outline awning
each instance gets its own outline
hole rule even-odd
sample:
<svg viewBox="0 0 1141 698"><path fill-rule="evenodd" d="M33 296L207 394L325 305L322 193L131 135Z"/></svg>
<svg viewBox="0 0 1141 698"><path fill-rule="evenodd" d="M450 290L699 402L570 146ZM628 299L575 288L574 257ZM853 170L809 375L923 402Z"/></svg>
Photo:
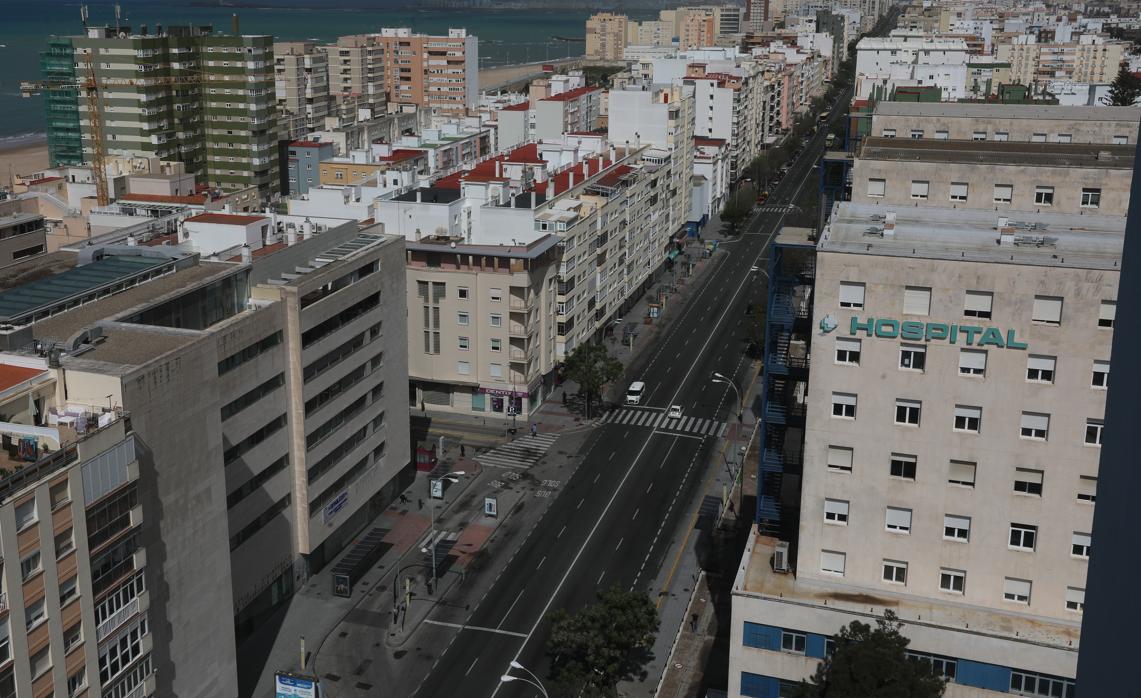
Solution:
<svg viewBox="0 0 1141 698"><path fill-rule="evenodd" d="M673 260L679 255L679 252L675 249L673 250L672 250L668 253L667 258L672 261Z"/></svg>

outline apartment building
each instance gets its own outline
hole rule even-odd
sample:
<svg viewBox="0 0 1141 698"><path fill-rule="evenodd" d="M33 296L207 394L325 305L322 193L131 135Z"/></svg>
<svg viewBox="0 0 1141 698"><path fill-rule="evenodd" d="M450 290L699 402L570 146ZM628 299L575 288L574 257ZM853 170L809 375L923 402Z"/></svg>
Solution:
<svg viewBox="0 0 1141 698"><path fill-rule="evenodd" d="M144 489L129 416L103 405L60 404L62 375L42 357L0 355L0 396L7 418L1 429L5 449L0 454L0 543L9 562L2 576L0 664L0 692L5 695L118 696L155 696L152 626L164 620L161 611L150 607L150 588L158 579L149 571L143 531L156 512L143 513ZM187 658L181 668L190 669L194 659Z"/></svg>
<svg viewBox="0 0 1141 698"><path fill-rule="evenodd" d="M287 186L283 188L283 192L292 195L304 195L308 193L309 189L317 186L321 183L320 162L334 158L334 147L333 143L301 140L290 142L287 151Z"/></svg>
<svg viewBox="0 0 1141 698"><path fill-rule="evenodd" d="M1037 143L1071 143L1125 145L1135 142L1138 124L1141 120L1141 107L1123 107L1103 106L1085 107L1042 105L901 102L881 101L874 106L871 135L881 137L916 138L950 140Z"/></svg>
<svg viewBox="0 0 1141 698"><path fill-rule="evenodd" d="M923 207L928 206L1005 212L1051 212L1124 217L1128 209L1135 146L1046 142L942 141L916 137L902 138L869 137L864 140L852 168L852 201L885 207L902 206Z"/></svg>
<svg viewBox="0 0 1141 698"><path fill-rule="evenodd" d="M589 58L613 61L619 61L623 59L623 51L627 42L627 32L628 18L624 15L602 12L590 16L586 23L586 30L585 55Z"/></svg>
<svg viewBox="0 0 1141 698"><path fill-rule="evenodd" d="M961 39L948 39L911 36L896 36L884 38L865 37L858 42L856 50L855 85L854 99L866 99L873 96L889 95L898 87L930 86L938 88L944 101L957 101L965 96L968 55L967 44Z"/></svg>
<svg viewBox="0 0 1141 698"><path fill-rule="evenodd" d="M369 118L378 116L383 103L391 110L398 105L414 105L431 113L462 115L475 108L478 101L478 38L468 35L465 29L449 29L446 37L412 33L411 28L383 28L379 33L338 37L337 44L323 47L329 56L330 88L341 102L358 100L361 107L367 108Z"/></svg>
<svg viewBox="0 0 1141 698"><path fill-rule="evenodd" d="M70 38L77 72L83 73L89 61L103 87L102 127L107 155L181 162L203 183L228 191L254 185L267 195L275 191L276 131L272 38L267 36L224 36L211 33L209 27L169 27L120 37L112 27L90 28L86 36ZM75 116L82 131L84 159L90 162L93 152L91 119L85 100L79 100ZM49 133L60 128L64 136L73 130L62 115L48 123ZM44 79L59 79L58 73L45 72Z"/></svg>
<svg viewBox="0 0 1141 698"><path fill-rule="evenodd" d="M275 42L273 46L275 95L277 100L280 131L283 137L295 139L304 137L311 131L324 127L324 118L330 114L331 100L329 85L329 73L328 56L314 41L294 41L290 42Z"/></svg>
<svg viewBox="0 0 1141 698"><path fill-rule="evenodd" d="M724 140L728 144L730 176L731 180L738 178L750 162L759 155L765 142L765 137L773 127L765 117L771 114L763 108L766 92L772 89L773 81L766 80L760 65L752 62L743 62L731 72L708 72L709 65L698 63L690 64L683 83L693 86L695 107L694 114L694 132L698 137Z"/></svg>
<svg viewBox="0 0 1141 698"><path fill-rule="evenodd" d="M171 236L146 224L99 238L75 253L59 253L8 278L37 278L0 292L8 350L47 352L65 373L67 404L120 406L133 413L132 427L147 450L143 474L153 479L147 505L162 513L148 533L152 604L165 622L153 625L155 690L158 695L237 695L235 646L350 541L408 484L409 462L403 276L390 271L403 266L403 241L373 229L360 229L355 222L210 213L196 216Z"/></svg>
<svg viewBox="0 0 1141 698"><path fill-rule="evenodd" d="M678 33L678 45L681 50L691 50L715 45L719 27L718 18L719 13L712 8L684 8L684 12L679 10L680 17Z"/></svg>
<svg viewBox="0 0 1141 698"><path fill-rule="evenodd" d="M1125 44L1107 40L1093 35L1084 35L1080 41L1060 43L1038 43L1031 41L1018 41L997 43L995 47L995 57L998 61L1010 64L1010 78L1013 82L1025 85L1035 85L1050 81L1065 81L1091 83L1109 83L1113 81L1125 56Z"/></svg>
<svg viewBox="0 0 1141 698"><path fill-rule="evenodd" d="M695 135L694 142L693 172L694 178L691 211L689 220L692 227L700 228L712 215L719 215L723 208L732 182L729 144L724 140Z"/></svg>
<svg viewBox="0 0 1141 698"><path fill-rule="evenodd" d="M1012 219L989 211L841 203L815 245L801 239L802 273L784 275L805 292L775 289L774 302L792 312L792 334L770 334L774 370L808 387L767 393L766 414L778 415L788 441L773 440L762 462L759 522L734 584L730 695L757 696L811 674L836 631L853 620L872 621L890 609L902 619L912 658L926 662L948 679L947 696L1024 695L1072 696L1086 581L1125 224L1120 216L1030 213ZM799 474L799 494L776 490L782 475ZM777 258L793 259L778 239ZM803 432L803 450L794 444L796 428Z"/></svg>
<svg viewBox="0 0 1141 698"><path fill-rule="evenodd" d="M568 133L592 132L599 127L603 91L596 87L579 87L535 101L533 106L534 118L534 127L530 134L530 138L549 139L557 139Z"/></svg>
<svg viewBox="0 0 1141 698"><path fill-rule="evenodd" d="M85 161L78 110L78 90L53 89L43 92L44 112L50 166L55 167L63 165L82 165ZM42 80L57 83L76 83L76 65L72 40L68 37L50 37L44 50L40 52L40 72Z"/></svg>

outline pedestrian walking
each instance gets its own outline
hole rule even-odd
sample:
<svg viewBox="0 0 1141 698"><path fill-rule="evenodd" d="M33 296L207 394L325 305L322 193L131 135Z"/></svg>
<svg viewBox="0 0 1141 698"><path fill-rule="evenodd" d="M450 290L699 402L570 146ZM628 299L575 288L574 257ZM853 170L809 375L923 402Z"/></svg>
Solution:
<svg viewBox="0 0 1141 698"><path fill-rule="evenodd" d="M460 447L461 458L466 457L466 451L465 447L462 443Z"/></svg>
<svg viewBox="0 0 1141 698"><path fill-rule="evenodd" d="M537 424L532 422L531 427L531 436L534 437L537 435Z"/></svg>

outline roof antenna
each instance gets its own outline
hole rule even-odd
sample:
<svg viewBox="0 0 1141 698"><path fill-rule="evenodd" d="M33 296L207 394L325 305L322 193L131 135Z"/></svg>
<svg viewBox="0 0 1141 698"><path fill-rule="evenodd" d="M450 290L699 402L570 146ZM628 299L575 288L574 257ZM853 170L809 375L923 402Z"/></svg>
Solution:
<svg viewBox="0 0 1141 698"><path fill-rule="evenodd" d="M118 2L114 6L115 17L116 21L116 37L121 33L121 6Z"/></svg>
<svg viewBox="0 0 1141 698"><path fill-rule="evenodd" d="M88 17L89 17L87 5L81 5L80 8L81 21L85 30L88 28Z"/></svg>

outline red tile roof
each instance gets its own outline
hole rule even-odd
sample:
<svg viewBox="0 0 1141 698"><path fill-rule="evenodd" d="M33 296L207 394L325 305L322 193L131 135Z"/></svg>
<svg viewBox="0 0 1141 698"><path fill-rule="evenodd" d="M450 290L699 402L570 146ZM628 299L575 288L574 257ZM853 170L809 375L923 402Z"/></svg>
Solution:
<svg viewBox="0 0 1141 698"><path fill-rule="evenodd" d="M229 214L210 213L203 213L187 219L185 222L193 222L211 224L236 225L247 225L268 219L264 216L256 216Z"/></svg>
<svg viewBox="0 0 1141 698"><path fill-rule="evenodd" d="M29 181L26 184L30 186L44 184L56 181L60 181L64 178L56 176L52 176L50 177L46 177Z"/></svg>
<svg viewBox="0 0 1141 698"><path fill-rule="evenodd" d="M598 180L598 184L602 186L613 187L622 179L620 178L634 169L626 165L618 165Z"/></svg>
<svg viewBox="0 0 1141 698"><path fill-rule="evenodd" d="M425 151L413 149L394 149L390 155L378 157L379 161L393 163L400 162L425 155Z"/></svg>
<svg viewBox="0 0 1141 698"><path fill-rule="evenodd" d="M0 391L7 390L46 372L42 369L0 364Z"/></svg>
<svg viewBox="0 0 1141 698"><path fill-rule="evenodd" d="M546 98L541 101L569 101L590 93L600 91L599 87L580 87Z"/></svg>
<svg viewBox="0 0 1141 698"><path fill-rule="evenodd" d="M584 162L580 161L579 164L561 171L545 182L535 184L534 191L547 195L552 178L555 184L555 196L570 189L570 178L573 173L576 186L587 179L584 168ZM598 164L598 156L589 158L592 176L602 170L612 165L613 161L604 159L601 168ZM609 176L604 176L600 181L607 180ZM605 184L605 186L613 186L613 184Z"/></svg>
<svg viewBox="0 0 1141 698"><path fill-rule="evenodd" d="M519 103L513 104L502 108L498 111L527 111L530 107L529 102L524 101Z"/></svg>
<svg viewBox="0 0 1141 698"><path fill-rule="evenodd" d="M289 146L292 147L318 148L324 145L332 145L332 143L323 143L315 141L299 140L290 142Z"/></svg>
<svg viewBox="0 0 1141 698"><path fill-rule="evenodd" d="M693 138L695 146L720 146L726 143L726 139L714 138L710 138L697 136Z"/></svg>
<svg viewBox="0 0 1141 698"><path fill-rule="evenodd" d="M457 172L434 182L433 187L447 189L460 189L462 181L491 181L502 178L502 174L496 174L496 163L529 164L541 164L545 161L540 157L537 144L528 144L519 147L508 153L482 161L470 170Z"/></svg>
<svg viewBox="0 0 1141 698"><path fill-rule="evenodd" d="M119 201L136 202L173 203L193 205L203 205L207 200L207 195L201 195L180 196L172 195L146 194L132 194L121 196Z"/></svg>

